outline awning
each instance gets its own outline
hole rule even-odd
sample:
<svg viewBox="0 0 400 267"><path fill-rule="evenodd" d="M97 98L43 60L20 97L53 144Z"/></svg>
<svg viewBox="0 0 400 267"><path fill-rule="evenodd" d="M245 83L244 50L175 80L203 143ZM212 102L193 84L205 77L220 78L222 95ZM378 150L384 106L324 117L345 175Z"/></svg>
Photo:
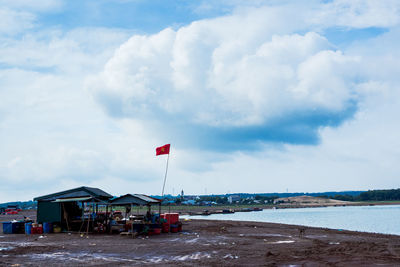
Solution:
<svg viewBox="0 0 400 267"><path fill-rule="evenodd" d="M51 202L68 202L83 201L89 200L93 198L94 197L79 197L77 198L69 198L57 199L54 201Z"/></svg>

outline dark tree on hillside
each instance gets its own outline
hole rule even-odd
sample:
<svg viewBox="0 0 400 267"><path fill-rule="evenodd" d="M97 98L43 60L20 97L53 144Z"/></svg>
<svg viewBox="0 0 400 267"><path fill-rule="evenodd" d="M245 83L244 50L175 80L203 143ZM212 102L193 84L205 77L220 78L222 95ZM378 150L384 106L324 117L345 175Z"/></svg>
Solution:
<svg viewBox="0 0 400 267"><path fill-rule="evenodd" d="M393 189L389 190L370 190L366 192L361 193L359 198L363 201L385 201L396 200L400 200L400 189Z"/></svg>

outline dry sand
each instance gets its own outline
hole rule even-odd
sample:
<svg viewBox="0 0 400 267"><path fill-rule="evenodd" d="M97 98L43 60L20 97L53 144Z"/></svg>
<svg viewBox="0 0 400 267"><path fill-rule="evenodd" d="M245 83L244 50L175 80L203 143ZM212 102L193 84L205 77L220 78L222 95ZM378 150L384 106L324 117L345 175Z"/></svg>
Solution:
<svg viewBox="0 0 400 267"><path fill-rule="evenodd" d="M181 266L360 266L372 266L377 265L400 266L400 236L364 233L266 223L199 220L184 221L184 231L180 233L161 234L157 236L133 238L117 235L89 235L88 237L77 234L19 235L0 235L0 266L130 266L134 265Z"/></svg>
<svg viewBox="0 0 400 267"><path fill-rule="evenodd" d="M354 202L344 201L326 198L316 197L304 195L303 196L299 196L282 198L275 199L274 203L278 203L277 207L282 206L305 206L303 207L312 206L337 206L356 205L360 203L358 202Z"/></svg>

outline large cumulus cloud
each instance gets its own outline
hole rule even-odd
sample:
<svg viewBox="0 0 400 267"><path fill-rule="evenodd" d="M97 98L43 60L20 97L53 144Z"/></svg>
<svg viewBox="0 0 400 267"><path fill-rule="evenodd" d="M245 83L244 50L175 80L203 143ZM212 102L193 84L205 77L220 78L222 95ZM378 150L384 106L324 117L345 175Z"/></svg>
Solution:
<svg viewBox="0 0 400 267"><path fill-rule="evenodd" d="M106 65L103 72L87 81L87 85L108 113L116 117L129 117L145 121L150 125L163 128L171 136L179 136L178 142L183 143L187 136L198 136L198 143L216 146L238 147L238 144L248 146L257 141L267 141L297 143L314 143L318 141L317 131L320 126L336 125L353 114L357 101L354 67L359 60L338 50L322 35L313 31L299 32L302 26L282 24L286 12L264 8L215 19L198 21L176 30L168 28L154 35L135 35L122 45Z"/></svg>

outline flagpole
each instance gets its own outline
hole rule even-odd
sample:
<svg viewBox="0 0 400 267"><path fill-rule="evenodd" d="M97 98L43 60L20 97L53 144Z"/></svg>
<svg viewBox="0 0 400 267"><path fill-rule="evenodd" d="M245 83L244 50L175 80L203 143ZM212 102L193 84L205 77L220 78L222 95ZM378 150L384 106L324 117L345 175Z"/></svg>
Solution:
<svg viewBox="0 0 400 267"><path fill-rule="evenodd" d="M169 158L169 152L168 154L166 168L164 180L163 187L162 191L161 202L159 206L159 224L161 220L161 203L163 202L164 196L164 191L166 180L168 168Z"/></svg>
<svg viewBox="0 0 400 267"><path fill-rule="evenodd" d="M164 190L166 181L168 168L169 158L169 152L168 155L167 161L165 174L163 186L162 193L162 200L164 196Z"/></svg>

